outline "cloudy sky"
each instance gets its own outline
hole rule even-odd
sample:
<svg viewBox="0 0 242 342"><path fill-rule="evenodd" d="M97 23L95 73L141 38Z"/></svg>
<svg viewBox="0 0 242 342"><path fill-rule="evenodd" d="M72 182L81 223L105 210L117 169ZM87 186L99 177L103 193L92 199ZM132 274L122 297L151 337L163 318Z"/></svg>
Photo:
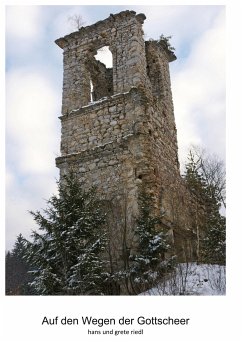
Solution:
<svg viewBox="0 0 242 342"><path fill-rule="evenodd" d="M157 39L162 33L166 36L172 36L171 43L176 49L177 61L171 63L171 77L176 121L178 132L179 156L182 165L190 144L196 144L204 147L211 153L215 153L225 161L225 6L185 6L40 6L6 6L6 13L6 249L10 249L19 233L27 237L35 226L28 211L46 207L45 200L56 191L56 179L58 179L58 170L55 166L55 157L59 155L60 135L60 125L58 117L61 112L62 74L62 50L55 44L54 40L74 30L68 18L76 13L81 15L86 26L90 25L109 16L110 13L115 13L127 9L134 10L138 13L145 13L147 18L144 25L145 37Z"/></svg>

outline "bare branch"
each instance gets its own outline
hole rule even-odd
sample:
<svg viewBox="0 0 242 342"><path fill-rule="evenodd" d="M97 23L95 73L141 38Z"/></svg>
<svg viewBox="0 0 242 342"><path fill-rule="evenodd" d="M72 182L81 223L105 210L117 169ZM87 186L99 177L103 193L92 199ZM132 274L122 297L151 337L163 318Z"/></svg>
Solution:
<svg viewBox="0 0 242 342"><path fill-rule="evenodd" d="M209 154L205 149L198 146L192 145L190 152L198 163L198 169L199 173L203 176L207 184L215 189L217 195L221 202L226 209L226 172L224 163L217 155L213 154Z"/></svg>
<svg viewBox="0 0 242 342"><path fill-rule="evenodd" d="M68 17L68 22L70 22L70 23L73 28L78 30L85 24L83 20L81 15L75 14L73 15Z"/></svg>

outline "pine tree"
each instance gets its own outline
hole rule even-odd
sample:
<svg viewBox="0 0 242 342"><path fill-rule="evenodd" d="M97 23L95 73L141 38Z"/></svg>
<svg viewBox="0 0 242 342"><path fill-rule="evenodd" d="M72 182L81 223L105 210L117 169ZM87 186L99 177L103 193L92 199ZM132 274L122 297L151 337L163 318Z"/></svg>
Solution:
<svg viewBox="0 0 242 342"><path fill-rule="evenodd" d="M139 195L139 204L140 214L137 223L136 231L137 241L137 249L135 254L130 257L132 264L130 272L131 280L134 287L138 287L138 290L142 290L155 284L162 276L172 266L171 259L164 261L165 253L171 248L167 241L167 234L160 230L161 221L161 217L155 216L151 213L153 209L152 204L152 197L143 192Z"/></svg>
<svg viewBox="0 0 242 342"><path fill-rule="evenodd" d="M221 216L218 212L215 212L210 215L207 225L206 234L203 240L203 244L202 253L203 261L206 262L217 264L225 265L226 261L226 224L225 217Z"/></svg>
<svg viewBox="0 0 242 342"><path fill-rule="evenodd" d="M12 251L7 253L5 258L6 270L6 295L28 295L33 294L33 292L28 285L28 282L31 281L31 277L29 273L30 267L24 258L25 250L25 241L22 235L23 234L19 234L16 241Z"/></svg>
<svg viewBox="0 0 242 342"><path fill-rule="evenodd" d="M40 211L30 212L39 226L40 232L34 231L32 235L33 241L26 241L27 253L27 260L31 263L34 268L33 272L34 278L32 285L38 294L47 295L72 295L103 294L105 290L105 281L108 277L103 260L101 256L106 246L106 240L104 227L105 219L105 214L101 208L101 202L96 199L95 189L84 191L81 184L73 173L67 176L64 176L61 182L58 182L58 196L54 195L47 201L48 206L41 215Z"/></svg>
<svg viewBox="0 0 242 342"><path fill-rule="evenodd" d="M220 214L220 209L221 205L220 198L217 193L216 188L211 184L207 186L206 219L206 224L205 235L202 242L202 260L205 262L220 264L225 265L226 261L226 221L225 217Z"/></svg>

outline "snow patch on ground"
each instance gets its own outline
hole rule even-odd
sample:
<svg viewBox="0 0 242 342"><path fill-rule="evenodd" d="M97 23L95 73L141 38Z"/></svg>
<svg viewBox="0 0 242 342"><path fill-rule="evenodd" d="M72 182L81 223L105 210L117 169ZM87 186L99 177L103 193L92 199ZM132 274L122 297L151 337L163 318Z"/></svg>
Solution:
<svg viewBox="0 0 242 342"><path fill-rule="evenodd" d="M174 272L170 275L166 277L166 279L147 291L138 295L157 295L155 296L164 295L194 295L198 296L203 295L209 296L216 295L226 295L226 266L204 264L188 263L183 264L178 264Z"/></svg>

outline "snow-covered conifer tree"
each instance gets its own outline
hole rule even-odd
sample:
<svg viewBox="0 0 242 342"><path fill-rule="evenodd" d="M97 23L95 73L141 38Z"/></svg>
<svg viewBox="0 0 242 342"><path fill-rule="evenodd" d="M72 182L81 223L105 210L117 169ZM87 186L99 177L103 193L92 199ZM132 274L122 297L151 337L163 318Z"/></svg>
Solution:
<svg viewBox="0 0 242 342"><path fill-rule="evenodd" d="M171 268L171 259L165 259L165 254L170 248L168 241L167 234L161 230L161 217L155 216L152 213L152 197L144 192L142 192L139 197L139 204L140 214L137 221L136 233L137 239L137 246L136 253L130 256L132 262L130 272L131 280L134 287L138 288L138 291L153 285Z"/></svg>
<svg viewBox="0 0 242 342"><path fill-rule="evenodd" d="M95 190L84 191L82 185L72 172L70 175L63 177L62 181L58 183L58 195L53 195L47 202L48 206L41 215L40 211L31 212L41 231L32 232L33 241L26 241L27 253L27 259L33 267L34 280L32 284L38 294L45 295L72 295L103 294L105 291L105 281L108 275L105 269L102 254L105 248L106 242L105 231L104 227L105 221L105 215L101 207L101 203L97 200Z"/></svg>

